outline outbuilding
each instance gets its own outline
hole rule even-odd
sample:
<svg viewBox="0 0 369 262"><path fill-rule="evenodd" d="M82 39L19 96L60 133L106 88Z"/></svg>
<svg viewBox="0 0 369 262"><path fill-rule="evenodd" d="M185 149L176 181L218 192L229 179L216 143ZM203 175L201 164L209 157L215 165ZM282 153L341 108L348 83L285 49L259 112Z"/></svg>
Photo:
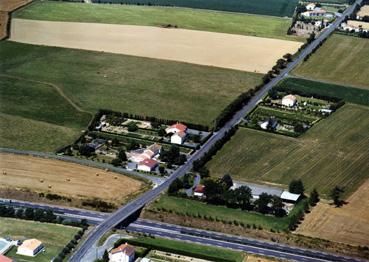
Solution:
<svg viewBox="0 0 369 262"><path fill-rule="evenodd" d="M282 105L289 107L293 107L297 102L297 100L296 96L295 96L291 94L287 95L282 98Z"/></svg>
<svg viewBox="0 0 369 262"><path fill-rule="evenodd" d="M175 144L179 144L180 145L184 143L186 137L186 133L184 132L176 132L178 133L174 133L171 137L171 143Z"/></svg>
<svg viewBox="0 0 369 262"><path fill-rule="evenodd" d="M302 194L297 194L291 193L288 191L283 191L280 197L281 198L283 202L294 203L295 203L300 199L301 195Z"/></svg>
<svg viewBox="0 0 369 262"><path fill-rule="evenodd" d="M37 255L40 251L44 249L42 242L36 239L27 239L18 247L17 252L18 255L31 256L33 257Z"/></svg>
<svg viewBox="0 0 369 262"><path fill-rule="evenodd" d="M158 164L158 162L152 159L146 159L138 163L137 170L148 172L152 172L153 171L157 168Z"/></svg>

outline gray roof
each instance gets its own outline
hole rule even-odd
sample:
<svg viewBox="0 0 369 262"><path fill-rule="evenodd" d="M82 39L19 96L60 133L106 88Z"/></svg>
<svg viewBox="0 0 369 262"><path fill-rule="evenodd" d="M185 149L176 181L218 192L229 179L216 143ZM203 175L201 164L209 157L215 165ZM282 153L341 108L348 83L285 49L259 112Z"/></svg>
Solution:
<svg viewBox="0 0 369 262"><path fill-rule="evenodd" d="M274 187L263 185L256 184L243 182L235 181L232 183L234 184L232 188L237 188L243 186L248 186L252 191L252 195L257 196L261 195L262 193L266 193L270 195L274 195L280 197L282 194L284 190L276 187Z"/></svg>

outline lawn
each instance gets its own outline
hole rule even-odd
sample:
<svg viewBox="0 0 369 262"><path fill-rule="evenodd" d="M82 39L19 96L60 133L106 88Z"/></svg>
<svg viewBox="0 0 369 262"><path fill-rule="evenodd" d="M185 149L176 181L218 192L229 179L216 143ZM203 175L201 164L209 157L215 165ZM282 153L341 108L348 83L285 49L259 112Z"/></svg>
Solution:
<svg viewBox="0 0 369 262"><path fill-rule="evenodd" d="M219 248L209 246L190 243L179 241L172 240L161 238L138 237L133 239L128 239L123 242L127 242L132 245L136 246L140 246L149 247L155 250L160 250L181 254L188 256L210 259L213 261L219 261L240 262L244 261L244 254L240 252Z"/></svg>
<svg viewBox="0 0 369 262"><path fill-rule="evenodd" d="M14 259L19 262L33 261L42 262L47 262L57 255L74 236L80 229L78 228L67 226L37 222L8 218L0 218L0 236L8 236L14 239L24 239L35 238L43 242L45 249L45 253L38 254L35 258L16 255L16 248L13 247L6 255Z"/></svg>
<svg viewBox="0 0 369 262"><path fill-rule="evenodd" d="M225 1L221 0L92 0L92 2L100 2L136 4L152 5L169 6L176 6L193 8L218 10L234 12L241 12L259 14L277 16L287 16L291 17L298 2L297 0L246 0L248 1L240 0L229 0Z"/></svg>
<svg viewBox="0 0 369 262"><path fill-rule="evenodd" d="M343 85L355 86L366 89L369 89L369 41L366 39L342 35L334 34L309 58L309 60L303 63L296 69L292 72L296 75L317 80L322 80Z"/></svg>
<svg viewBox="0 0 369 262"><path fill-rule="evenodd" d="M319 94L323 96L339 98L345 100L343 101L364 105L369 105L369 90L358 88L349 87L340 85L318 82L304 79L292 78L287 78L278 84L277 88L281 90L286 89L308 93L310 94L313 93Z"/></svg>
<svg viewBox="0 0 369 262"><path fill-rule="evenodd" d="M231 139L216 155L207 165L212 176L222 176L226 173L230 173L235 180L278 184L286 187L292 179L302 178L307 192L315 188L326 198L330 191L336 184L345 188L345 198L354 192L369 176L369 156L368 152L369 142L369 107L350 104L346 104L330 116L316 124L308 131L297 139L244 128L240 128Z"/></svg>
<svg viewBox="0 0 369 262"><path fill-rule="evenodd" d="M224 108L242 92L251 88L260 83L262 74L258 74L161 60L97 52L60 48L30 45L6 41L0 43L0 73L51 83L55 85L78 107L91 113L91 114L102 108L142 115L149 115L167 119L173 119L211 126L212 122Z"/></svg>
<svg viewBox="0 0 369 262"><path fill-rule="evenodd" d="M292 19L286 18L265 16L259 15L235 13L179 8L117 5L88 5L81 3L46 2L38 2L17 12L12 16L18 18L54 21L85 22L150 26L177 25L179 28L197 30L226 33L273 38L302 41L304 39L286 35Z"/></svg>

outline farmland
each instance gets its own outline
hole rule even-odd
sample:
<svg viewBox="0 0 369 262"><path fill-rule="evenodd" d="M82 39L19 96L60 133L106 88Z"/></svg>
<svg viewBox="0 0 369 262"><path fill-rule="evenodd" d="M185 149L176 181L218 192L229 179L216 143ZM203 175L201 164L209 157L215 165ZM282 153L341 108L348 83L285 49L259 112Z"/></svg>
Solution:
<svg viewBox="0 0 369 262"><path fill-rule="evenodd" d="M234 0L230 0L225 2L221 0L206 0L202 1L196 0L156 0L152 1L148 0L94 0L91 2L110 2L117 3L138 4L136 3L147 5L150 3L151 5L172 6L177 6L193 8L208 9L227 11L234 12L240 12L260 14L268 15L281 16L292 16L295 7L298 1L294 0L293 1L283 0L276 0L272 1L268 0L252 0L246 1Z"/></svg>
<svg viewBox="0 0 369 262"><path fill-rule="evenodd" d="M369 246L369 240L367 236L369 229L369 200L368 202L369 194L369 179L362 186L347 199L347 203L340 208L336 208L333 206L326 203L319 203L310 214L308 214L296 232L300 234L344 243L365 246Z"/></svg>
<svg viewBox="0 0 369 262"><path fill-rule="evenodd" d="M207 125L211 125L212 122L218 115L236 96L260 83L261 75L259 74L209 67L137 57L60 48L29 45L11 42L1 42L0 47L0 67L1 73L51 83L59 87L67 97L83 110L87 111L93 114L99 109L104 108L116 111L157 117L167 119L173 119Z"/></svg>
<svg viewBox="0 0 369 262"><path fill-rule="evenodd" d="M332 187L339 185L345 187L345 197L349 196L368 178L369 172L367 164L369 160L367 152L369 137L367 131L369 127L369 108L362 106L350 104L346 104L329 117L315 125L298 139L241 128L236 134L207 165L212 176L222 176L226 173L231 174L235 180L239 180L286 185L293 179L302 178L307 191L315 188L326 197Z"/></svg>
<svg viewBox="0 0 369 262"><path fill-rule="evenodd" d="M278 17L270 17L259 15L200 10L183 8L153 7L118 5L89 5L78 3L63 3L59 2L43 1L32 5L16 12L13 17L17 18L39 20L53 21L119 24L161 27L170 24L179 28L184 29L198 30L214 32L235 34L291 40L300 40L302 39L287 35L287 30L291 23L291 19Z"/></svg>
<svg viewBox="0 0 369 262"><path fill-rule="evenodd" d="M1 170L7 173L1 175L1 189L27 189L33 192L46 194L51 193L60 195L72 199L66 204L79 206L81 200L96 198L118 205L122 204L129 196L142 190L143 183L132 178L117 174L106 172L99 169L84 166L56 160L39 158L28 156L23 156L1 153L0 158L1 158L0 165Z"/></svg>
<svg viewBox="0 0 369 262"><path fill-rule="evenodd" d="M52 224L30 221L8 218L0 218L0 236L8 236L14 239L24 239L35 238L43 242L45 248L45 252L38 255L35 258L16 255L16 249L14 246L6 255L20 262L26 262L30 261L45 262L49 261L58 254L80 229L74 227Z"/></svg>
<svg viewBox="0 0 369 262"><path fill-rule="evenodd" d="M295 75L301 76L317 80L317 79L343 85L355 86L365 89L369 89L369 67L367 66L369 63L369 54L367 51L369 48L369 41L366 39L335 34L324 43L322 47L317 50L309 59L309 60L301 64L298 68L293 71Z"/></svg>

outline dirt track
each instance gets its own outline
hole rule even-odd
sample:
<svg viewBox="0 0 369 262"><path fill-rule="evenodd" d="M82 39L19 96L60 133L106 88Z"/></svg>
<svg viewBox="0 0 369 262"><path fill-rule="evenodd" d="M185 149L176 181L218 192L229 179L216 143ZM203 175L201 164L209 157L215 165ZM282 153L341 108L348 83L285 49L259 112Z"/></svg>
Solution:
<svg viewBox="0 0 369 262"><path fill-rule="evenodd" d="M270 70L277 60L287 53L294 53L302 43L290 41L228 34L179 29L171 29L143 26L117 25L88 23L56 22L16 19L12 19L11 40L26 43L101 51L185 62L197 64L227 68L253 72L265 73Z"/></svg>
<svg viewBox="0 0 369 262"><path fill-rule="evenodd" d="M50 192L75 197L86 197L90 198L95 197L111 201L121 200L130 194L137 192L140 188L142 184L140 181L121 175L108 172L98 169L75 164L56 160L25 156L1 153L0 156L0 187L7 188L25 188L39 192Z"/></svg>
<svg viewBox="0 0 369 262"><path fill-rule="evenodd" d="M340 208L336 208L333 206L326 203L320 203L315 207L313 209L311 213L307 215L305 219L296 232L297 233L309 236L316 237L333 241L356 245L369 246L369 180L368 180L347 200L348 204Z"/></svg>

